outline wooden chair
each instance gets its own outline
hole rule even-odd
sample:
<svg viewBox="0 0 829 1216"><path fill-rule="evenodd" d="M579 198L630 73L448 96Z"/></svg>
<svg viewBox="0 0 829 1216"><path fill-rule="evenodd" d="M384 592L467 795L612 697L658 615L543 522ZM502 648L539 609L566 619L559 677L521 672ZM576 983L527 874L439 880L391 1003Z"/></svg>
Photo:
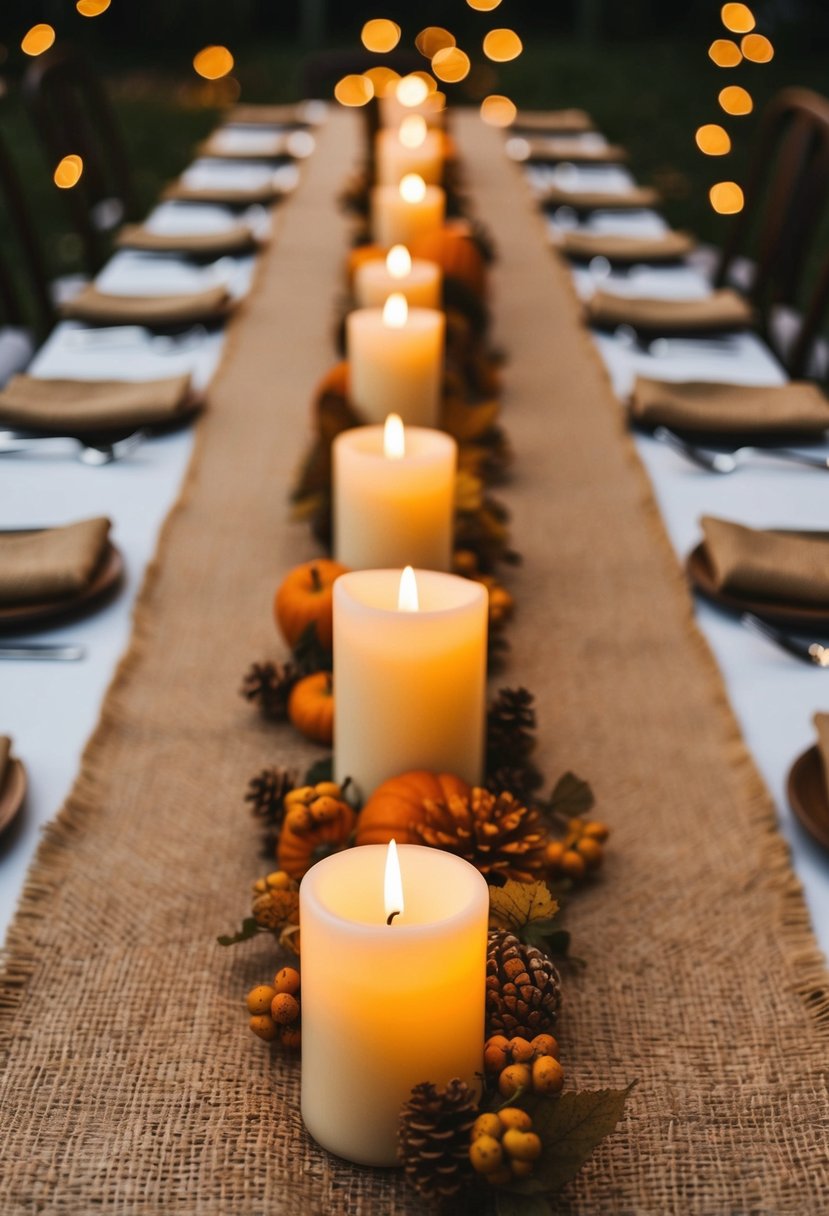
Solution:
<svg viewBox="0 0 829 1216"><path fill-rule="evenodd" d="M15 278L6 266L0 279L4 319L8 324L25 325L41 336L45 335L53 326L56 316L41 244L32 222L31 213L5 140L0 133L0 209L5 230L12 240L16 250L19 272Z"/></svg>
<svg viewBox="0 0 829 1216"><path fill-rule="evenodd" d="M87 268L91 274L99 269L109 250L109 235L126 219L137 219L135 197L127 154L116 118L101 80L86 58L74 48L62 44L37 57L26 71L22 83L22 92L52 169L68 154L80 155L83 162L82 174L76 186L64 191L75 228L82 240Z"/></svg>
<svg viewBox="0 0 829 1216"><path fill-rule="evenodd" d="M805 324L804 298L806 293L810 256L829 202L829 100L810 90L792 87L777 94L763 111L748 175L744 207L734 221L713 277L716 287L738 281L740 266L749 268L743 289L758 311L762 333L782 359L790 374L800 374L807 363L807 346L815 340L807 335L788 341L784 350L775 327L775 315L780 309L794 311L797 327Z"/></svg>

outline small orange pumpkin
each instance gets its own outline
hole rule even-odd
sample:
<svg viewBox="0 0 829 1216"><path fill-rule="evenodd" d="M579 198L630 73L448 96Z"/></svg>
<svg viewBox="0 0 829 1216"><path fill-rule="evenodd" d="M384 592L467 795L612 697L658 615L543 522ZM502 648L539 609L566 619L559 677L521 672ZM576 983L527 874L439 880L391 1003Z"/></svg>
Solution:
<svg viewBox="0 0 829 1216"><path fill-rule="evenodd" d="M331 672L321 671L304 677L297 682L290 692L287 709L290 722L302 734L313 741L330 746L333 740L334 698Z"/></svg>
<svg viewBox="0 0 829 1216"><path fill-rule="evenodd" d="M457 279L479 298L486 295L486 263L479 247L471 235L467 224L463 221L453 221L439 228L429 230L412 241L410 251L412 256L436 262L441 266L446 277Z"/></svg>
<svg viewBox="0 0 829 1216"><path fill-rule="evenodd" d="M310 867L323 858L348 846L355 825L356 814L349 804L333 794L317 794L318 788L308 791L311 800L306 806L299 802L286 804L286 811L279 837L277 856L279 867L295 879L301 879Z"/></svg>
<svg viewBox="0 0 829 1216"><path fill-rule="evenodd" d="M388 252L388 247L370 243L356 246L350 250L347 262L347 277L349 288L353 288L354 277L358 268L367 261L385 259Z"/></svg>
<svg viewBox="0 0 829 1216"><path fill-rule="evenodd" d="M412 826L422 818L424 801L446 801L454 795L469 796L470 788L466 782L451 774L437 774L424 770L415 770L385 781L375 790L362 809L358 817L356 841L357 845L386 843L393 837L400 844L417 844L420 840Z"/></svg>
<svg viewBox="0 0 829 1216"><path fill-rule="evenodd" d="M327 650L332 649L333 617L332 586L337 577L348 571L348 567L331 559L318 559L301 564L289 572L276 592L274 603L274 613L277 625L289 646L293 648L298 642L309 625L314 624L319 643Z"/></svg>
<svg viewBox="0 0 829 1216"><path fill-rule="evenodd" d="M349 364L347 360L342 360L330 368L319 382L314 392L314 400L319 401L326 396L330 395L347 398L349 386Z"/></svg>

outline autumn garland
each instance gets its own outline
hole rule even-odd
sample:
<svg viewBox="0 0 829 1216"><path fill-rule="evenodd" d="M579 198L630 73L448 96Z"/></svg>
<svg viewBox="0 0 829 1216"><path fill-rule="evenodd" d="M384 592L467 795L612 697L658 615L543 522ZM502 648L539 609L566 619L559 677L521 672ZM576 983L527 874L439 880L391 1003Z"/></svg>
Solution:
<svg viewBox="0 0 829 1216"><path fill-rule="evenodd" d="M487 713L486 777L482 787L427 773L403 774L380 786L360 808L348 783L334 784L328 755L304 774L268 767L251 779L245 797L263 830L263 848L279 867L253 883L250 913L238 932L218 939L226 946L269 932L283 964L270 982L256 986L246 997L251 1030L265 1041L298 1050L301 1040L299 881L315 862L345 847L391 840L446 849L475 865L491 885L486 985L486 1025L480 1095L458 1079L441 1089L427 1080L416 1086L400 1113L399 1154L406 1176L423 1198L438 1203L463 1193L480 1202L491 1196L499 1216L541 1215L621 1117L628 1090L566 1091L556 1036L562 985L557 964L568 957L569 933L559 924L560 907L579 886L594 879L603 861L608 827L586 816L594 804L590 787L569 772L543 797L544 777L535 763L536 719L532 694L522 688L501 690ZM510 543L507 511L489 492L487 484L503 479L511 454L499 418L500 361L488 350L485 260L493 255L485 239L466 219L452 219L420 254L439 261L444 271L447 342L442 425L459 442L454 571L488 586L490 606L490 669L503 660L514 600L499 578L500 567L519 560ZM344 566L322 557L292 570L276 592L276 623L291 652L288 660L255 662L245 677L241 693L273 722L288 720L308 738L331 745L333 720L331 587ZM330 538L331 443L339 432L362 422L348 396L348 364L340 363L323 377L313 401L316 438L303 463L293 498L295 516L308 520L323 544ZM365 212L366 176L350 184L344 202L353 214ZM367 244L363 227L348 260L348 281L360 259L380 252ZM454 168L450 193L455 210L465 211Z"/></svg>

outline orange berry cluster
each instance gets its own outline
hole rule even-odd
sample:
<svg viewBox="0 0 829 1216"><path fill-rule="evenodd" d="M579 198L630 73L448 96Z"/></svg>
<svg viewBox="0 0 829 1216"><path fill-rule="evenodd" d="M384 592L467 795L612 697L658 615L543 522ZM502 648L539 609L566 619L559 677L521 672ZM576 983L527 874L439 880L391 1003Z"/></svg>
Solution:
<svg viewBox="0 0 829 1216"><path fill-rule="evenodd" d="M542 1140L532 1129L532 1119L528 1113L516 1107L507 1107L496 1113L484 1113L477 1118L472 1128L469 1155L473 1169L492 1185L501 1186L526 1177L532 1173L535 1163L542 1151Z"/></svg>
<svg viewBox="0 0 829 1216"><path fill-rule="evenodd" d="M564 1081L564 1071L558 1059L559 1049L556 1039L550 1034L538 1034L531 1041L519 1036L509 1039L502 1035L491 1036L484 1046L484 1063L486 1072L497 1078L499 1091L505 1098L513 1098L518 1091L531 1091L538 1094L553 1095L561 1091Z"/></svg>
<svg viewBox="0 0 829 1216"><path fill-rule="evenodd" d="M604 851L603 846L609 835L609 828L602 822L573 818L568 821L566 836L561 840L554 840L547 844L545 852L545 864L550 875L554 877L566 877L578 881L583 879L602 864Z"/></svg>
<svg viewBox="0 0 829 1216"><path fill-rule="evenodd" d="M254 1034L268 1042L278 1039L285 1048L298 1049L301 1041L300 1020L300 974L295 968L283 967L275 976L272 984L257 985L248 993L246 1002L250 1018L249 1025Z"/></svg>

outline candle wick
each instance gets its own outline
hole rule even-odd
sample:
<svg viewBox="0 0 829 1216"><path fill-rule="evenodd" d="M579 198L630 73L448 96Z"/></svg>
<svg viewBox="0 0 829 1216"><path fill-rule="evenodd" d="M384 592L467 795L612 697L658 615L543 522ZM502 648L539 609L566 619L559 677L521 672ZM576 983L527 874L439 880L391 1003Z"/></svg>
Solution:
<svg viewBox="0 0 829 1216"><path fill-rule="evenodd" d="M389 914L386 923L387 925L391 925L395 917L400 915L400 911L394 911Z"/></svg>

